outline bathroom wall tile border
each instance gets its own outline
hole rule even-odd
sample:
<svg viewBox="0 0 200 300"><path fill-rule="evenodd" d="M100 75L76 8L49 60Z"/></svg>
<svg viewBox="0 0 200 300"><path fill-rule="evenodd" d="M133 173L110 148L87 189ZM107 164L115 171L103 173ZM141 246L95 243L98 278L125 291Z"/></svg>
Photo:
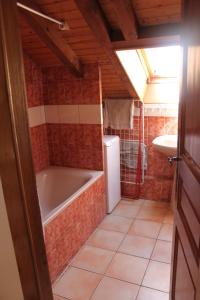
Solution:
<svg viewBox="0 0 200 300"><path fill-rule="evenodd" d="M144 116L167 117L177 117L178 115L178 104L145 104L144 102Z"/></svg>
<svg viewBox="0 0 200 300"><path fill-rule="evenodd" d="M161 117L178 117L178 103L170 104L172 103L144 103L144 116ZM134 116L136 116L136 117L140 115L140 110L135 105L134 108ZM126 100L125 98L122 100ZM105 98L103 101L106 100ZM138 101L136 100L135 100L136 102Z"/></svg>
<svg viewBox="0 0 200 300"><path fill-rule="evenodd" d="M45 124L46 120L45 122L45 113L44 106L42 105L38 106L37 106L29 108L28 109L29 126L32 128L33 127L38 126L44 124Z"/></svg>
<svg viewBox="0 0 200 300"><path fill-rule="evenodd" d="M45 105L28 108L29 123L30 127L38 126L46 123L57 124L103 124L102 111L102 106L98 104L96 105Z"/></svg>

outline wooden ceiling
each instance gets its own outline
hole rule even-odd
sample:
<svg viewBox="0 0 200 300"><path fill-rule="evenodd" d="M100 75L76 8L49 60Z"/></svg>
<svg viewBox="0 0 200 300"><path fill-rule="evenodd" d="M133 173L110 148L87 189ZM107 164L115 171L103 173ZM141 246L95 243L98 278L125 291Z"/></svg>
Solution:
<svg viewBox="0 0 200 300"><path fill-rule="evenodd" d="M164 45L167 44L175 44L179 42L179 27L181 20L181 0L87 0L36 0L33 2L29 0L18 1L29 6L34 7L47 14L60 20L66 20L69 25L70 30L60 31L57 26L31 14L19 8L19 19L23 48L33 59L37 63L42 67L64 64L72 70L77 76L81 76L81 64L84 64L97 62L101 65L102 77L103 97L113 98L118 97L137 97L135 90L117 58L115 52L116 49L138 48Z"/></svg>

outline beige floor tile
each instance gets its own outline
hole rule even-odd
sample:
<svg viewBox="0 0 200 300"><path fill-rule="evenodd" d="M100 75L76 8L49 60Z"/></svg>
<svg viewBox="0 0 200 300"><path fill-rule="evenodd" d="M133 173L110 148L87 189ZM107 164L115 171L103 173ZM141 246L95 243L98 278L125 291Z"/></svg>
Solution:
<svg viewBox="0 0 200 300"><path fill-rule="evenodd" d="M133 224L130 228L128 234L131 235L138 235L147 237L152 238L157 238L161 227L162 223L155 222L151 221L140 220L136 219Z"/></svg>
<svg viewBox="0 0 200 300"><path fill-rule="evenodd" d="M161 222L159 223L163 222L165 215L166 217L167 210L165 208L155 207L147 206L143 206L140 211L136 218L139 219L148 220L150 221Z"/></svg>
<svg viewBox="0 0 200 300"><path fill-rule="evenodd" d="M150 262L143 280L142 285L143 286L159 290L165 292L169 292L170 282L170 265L168 264L154 261L150 261Z"/></svg>
<svg viewBox="0 0 200 300"><path fill-rule="evenodd" d="M106 249L115 251L117 250L125 235L124 233L120 233L120 232L97 229L88 240L87 243L89 245Z"/></svg>
<svg viewBox="0 0 200 300"><path fill-rule="evenodd" d="M143 287L141 287L139 291L139 293L137 299L138 300L169 300L169 294L167 293L162 292L147 288Z"/></svg>
<svg viewBox="0 0 200 300"><path fill-rule="evenodd" d="M56 300L67 300L69 299L58 296L54 295L53 299Z"/></svg>
<svg viewBox="0 0 200 300"><path fill-rule="evenodd" d="M135 300L137 296L139 288L139 286L115 279L107 277L104 277L98 286L93 295L91 299L92 300Z"/></svg>
<svg viewBox="0 0 200 300"><path fill-rule="evenodd" d="M121 199L120 203L130 205L139 205L139 206L143 205L144 201L143 199L137 199L139 200L132 199L122 198L122 201Z"/></svg>
<svg viewBox="0 0 200 300"><path fill-rule="evenodd" d="M163 224L161 228L161 230L159 234L158 239L168 241L172 241L173 233L173 225L169 224Z"/></svg>
<svg viewBox="0 0 200 300"><path fill-rule="evenodd" d="M144 201L143 207L144 206L145 208L145 206L149 207L153 207L162 208L169 209L170 205L170 203L163 202L159 201L145 200Z"/></svg>
<svg viewBox="0 0 200 300"><path fill-rule="evenodd" d="M171 263L171 257L172 247L172 243L170 242L159 240L157 240L153 253L151 259L157 261L168 263Z"/></svg>
<svg viewBox="0 0 200 300"><path fill-rule="evenodd" d="M163 223L172 224L174 223L174 215L172 211L173 210L168 210L168 211L164 219Z"/></svg>
<svg viewBox="0 0 200 300"><path fill-rule="evenodd" d="M112 215L107 215L99 226L99 228L106 230L116 231L120 232L125 233L129 230L131 223L132 225L132 220L128 218L126 218L119 216Z"/></svg>
<svg viewBox="0 0 200 300"><path fill-rule="evenodd" d="M149 260L124 254L120 253L117 253L110 264L106 273L107 276L125 281L136 284L141 284L144 275L148 265Z"/></svg>
<svg viewBox="0 0 200 300"><path fill-rule="evenodd" d="M119 249L119 252L123 252L124 253L141 257L146 258L150 258L153 251L154 246L155 246L156 241L157 240L144 237L127 235L123 242L122 243Z"/></svg>
<svg viewBox="0 0 200 300"><path fill-rule="evenodd" d="M54 288L54 292L55 294L68 299L73 300L89 300L95 289L99 283L102 277L101 275L89 272L84 270L78 269L72 267L68 269L57 283L55 284Z"/></svg>
<svg viewBox="0 0 200 300"><path fill-rule="evenodd" d="M76 267L90 271L102 274L105 272L115 253L111 251L86 245L79 252L75 257L71 263L72 266Z"/></svg>
<svg viewBox="0 0 200 300"><path fill-rule="evenodd" d="M112 215L115 215L128 218L135 218L138 213L140 209L140 206L138 205L134 205L119 203L117 207L116 207L112 213Z"/></svg>

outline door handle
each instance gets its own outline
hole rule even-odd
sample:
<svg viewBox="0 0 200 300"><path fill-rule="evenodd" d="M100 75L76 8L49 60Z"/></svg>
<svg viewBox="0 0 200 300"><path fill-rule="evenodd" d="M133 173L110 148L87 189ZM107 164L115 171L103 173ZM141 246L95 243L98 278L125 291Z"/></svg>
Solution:
<svg viewBox="0 0 200 300"><path fill-rule="evenodd" d="M175 162L181 161L181 157L178 157L174 156L172 157L168 157L168 161L171 167L172 166L174 161Z"/></svg>

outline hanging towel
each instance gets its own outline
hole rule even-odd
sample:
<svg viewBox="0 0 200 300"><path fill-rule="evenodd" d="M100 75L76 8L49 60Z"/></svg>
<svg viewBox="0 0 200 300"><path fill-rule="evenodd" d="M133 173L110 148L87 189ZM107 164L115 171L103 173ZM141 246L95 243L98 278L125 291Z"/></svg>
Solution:
<svg viewBox="0 0 200 300"><path fill-rule="evenodd" d="M133 99L120 100L118 99L106 99L104 102L104 127L106 128L110 127L114 129L132 129L133 127L133 109L134 111Z"/></svg>

